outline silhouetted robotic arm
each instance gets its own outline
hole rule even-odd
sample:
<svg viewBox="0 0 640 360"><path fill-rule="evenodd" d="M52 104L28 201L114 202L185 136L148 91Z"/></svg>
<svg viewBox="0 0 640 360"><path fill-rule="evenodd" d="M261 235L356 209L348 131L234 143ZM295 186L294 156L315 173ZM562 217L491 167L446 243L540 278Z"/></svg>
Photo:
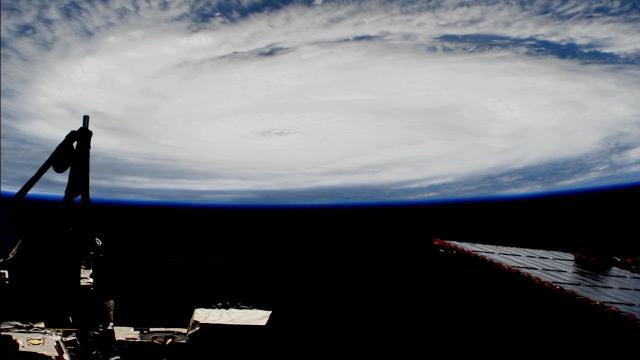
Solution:
<svg viewBox="0 0 640 360"><path fill-rule="evenodd" d="M57 173L62 173L70 169L69 176L65 192L64 203L71 204L76 197L81 196L82 204L87 206L90 202L89 189L89 162L92 133L89 129L89 116L84 114L82 127L68 133L64 139L55 149L49 157L13 197L13 205L19 208L20 204L26 197L28 193L49 169L53 168ZM10 260L16 253L21 243L21 238L16 232L4 231L2 236L10 238L5 238L0 256L0 263ZM80 213L86 222L86 210ZM13 224L2 224L8 226Z"/></svg>
<svg viewBox="0 0 640 360"><path fill-rule="evenodd" d="M83 121L83 126L77 130L71 131L36 172L15 195L13 199L19 201L25 198L27 194L33 187L51 167L58 173L62 173L66 171L70 168L70 172L66 190L65 191L65 201L71 201L80 195L84 204L90 202L89 193L89 167L90 145L92 134L88 127L89 123L89 116L84 114Z"/></svg>

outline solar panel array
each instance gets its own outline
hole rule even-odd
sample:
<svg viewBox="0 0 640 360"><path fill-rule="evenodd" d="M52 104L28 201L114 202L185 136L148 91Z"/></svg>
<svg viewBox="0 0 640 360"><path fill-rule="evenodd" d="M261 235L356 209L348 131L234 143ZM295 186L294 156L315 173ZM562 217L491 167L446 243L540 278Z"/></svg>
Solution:
<svg viewBox="0 0 640 360"><path fill-rule="evenodd" d="M620 311L634 316L640 320L640 274L618 268L614 266L596 269L587 268L576 261L575 255L567 253L554 251L460 242L446 241L446 243L507 266L572 292L596 302L616 308Z"/></svg>

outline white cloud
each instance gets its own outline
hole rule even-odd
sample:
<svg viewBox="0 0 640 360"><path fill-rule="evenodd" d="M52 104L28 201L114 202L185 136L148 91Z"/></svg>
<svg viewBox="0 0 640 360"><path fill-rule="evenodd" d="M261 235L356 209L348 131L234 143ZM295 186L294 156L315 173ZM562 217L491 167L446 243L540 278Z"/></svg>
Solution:
<svg viewBox="0 0 640 360"><path fill-rule="evenodd" d="M562 20L509 6L440 7L431 11L376 3L353 5L322 4L312 7L292 6L277 12L256 14L234 22L215 20L195 32L183 22L170 21L186 10L180 6L163 12L155 6L119 21L112 8L95 8L78 22L58 19L50 33L52 48L46 51L31 41L14 41L10 44L27 59L11 55L3 48L2 137L23 136L42 138L48 147L77 125L82 114L92 114L93 154L105 154L140 168L163 168L173 175L158 179L154 170L146 174L113 173L92 164L101 177L94 185L99 195L101 185L140 188L188 189L206 191L277 190L351 186L411 187L503 172L604 151L613 138L627 146L637 146L640 138L640 71L637 66L591 65L548 57L535 57L508 50L479 53L426 51L439 45L436 37L449 34L488 34L592 45L598 50L624 56L640 52L640 30L635 24L613 18ZM81 27L96 31L94 36L78 36ZM4 37L16 22L2 26ZM377 39L358 41L364 34ZM7 88L17 95L4 96ZM16 186L3 181L3 188Z"/></svg>

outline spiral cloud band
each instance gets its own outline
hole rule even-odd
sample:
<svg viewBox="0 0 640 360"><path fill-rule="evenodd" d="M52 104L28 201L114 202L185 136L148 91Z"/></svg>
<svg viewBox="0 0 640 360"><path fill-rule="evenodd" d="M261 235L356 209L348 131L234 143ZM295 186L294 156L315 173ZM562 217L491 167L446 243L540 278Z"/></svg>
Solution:
<svg viewBox="0 0 640 360"><path fill-rule="evenodd" d="M120 199L152 199L203 202L310 203L431 199L534 192L640 181L640 7L635 1L605 6L583 1L455 1L399 2L263 1L156 2L136 1L28 3L2 2L2 191L16 191L28 178L69 130L79 127L82 114L91 114L94 137L92 145L92 193L97 197ZM35 190L44 193L62 192L66 177L51 174Z"/></svg>

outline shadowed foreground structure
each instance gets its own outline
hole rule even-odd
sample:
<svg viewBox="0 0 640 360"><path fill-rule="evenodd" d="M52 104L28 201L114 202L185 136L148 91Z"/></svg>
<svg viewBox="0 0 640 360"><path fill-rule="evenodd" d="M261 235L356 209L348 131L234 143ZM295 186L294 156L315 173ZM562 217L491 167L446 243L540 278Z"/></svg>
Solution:
<svg viewBox="0 0 640 360"><path fill-rule="evenodd" d="M203 208L94 204L91 210L96 229L105 246L104 278L99 279L116 301L115 325L139 327L186 327L195 307L244 306L274 311L266 327L258 331L204 329L181 354L202 352L233 357L251 353L296 356L297 351L371 353L386 350L397 352L428 351L423 347L495 339L526 343L564 336L598 339L600 345L640 334L638 322L538 285L521 276L487 264L484 260L433 247L433 237L506 245L629 258L638 257L637 231L624 203L638 204L639 187L633 187L528 199L407 206L284 208ZM41 283L55 284L55 272L38 269L38 259L48 256L47 247L55 246L55 202L33 201L26 204L31 222L39 225L25 228L31 275ZM31 293L12 298L3 296L3 319L16 318L35 321L46 312L48 294L38 293L36 285ZM124 350L135 356L135 346ZM5 214L10 202L3 200Z"/></svg>
<svg viewBox="0 0 640 360"><path fill-rule="evenodd" d="M478 258L495 267L508 272L514 272L529 280L538 286L542 286L596 306L600 306L603 311L614 312L621 316L627 317L631 321L640 321L640 274L614 266L610 260L589 258L584 255L534 249L488 245L436 240L436 245L439 251L450 251L464 255Z"/></svg>

